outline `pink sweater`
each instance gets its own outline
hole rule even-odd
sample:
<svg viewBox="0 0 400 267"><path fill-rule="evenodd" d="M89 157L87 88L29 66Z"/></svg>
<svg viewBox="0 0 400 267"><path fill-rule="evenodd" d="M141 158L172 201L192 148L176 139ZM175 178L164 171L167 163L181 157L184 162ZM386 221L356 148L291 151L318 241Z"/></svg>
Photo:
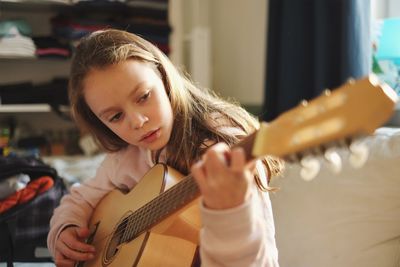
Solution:
<svg viewBox="0 0 400 267"><path fill-rule="evenodd" d="M202 266L217 266L242 267L247 266L262 267L278 267L278 254L275 241L275 231L270 199L267 193L261 193L254 183L252 196L247 202L235 208L221 211L211 210L201 205L200 209L201 213L203 226L200 232L200 251ZM92 213L99 201L108 193L117 187L125 189L132 189L155 163L151 160L151 152L134 146L130 146L119 152L108 154L98 169L94 178L87 180L83 183L72 187L70 194L64 196L59 207L55 209L54 214L50 222L50 231L48 237L48 246L53 256L55 251L55 242L61 230L68 225L87 226ZM263 167L258 164L258 168Z"/></svg>

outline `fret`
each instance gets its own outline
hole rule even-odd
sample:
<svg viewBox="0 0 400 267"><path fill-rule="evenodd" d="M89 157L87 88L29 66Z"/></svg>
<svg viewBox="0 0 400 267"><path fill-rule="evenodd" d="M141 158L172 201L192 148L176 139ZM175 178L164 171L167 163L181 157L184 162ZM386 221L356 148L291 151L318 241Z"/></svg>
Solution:
<svg viewBox="0 0 400 267"><path fill-rule="evenodd" d="M180 182L144 205L133 213L128 216L126 220L127 226L121 242L127 242L135 238L146 230L151 228L154 225L198 196L199 190L192 176L187 176Z"/></svg>

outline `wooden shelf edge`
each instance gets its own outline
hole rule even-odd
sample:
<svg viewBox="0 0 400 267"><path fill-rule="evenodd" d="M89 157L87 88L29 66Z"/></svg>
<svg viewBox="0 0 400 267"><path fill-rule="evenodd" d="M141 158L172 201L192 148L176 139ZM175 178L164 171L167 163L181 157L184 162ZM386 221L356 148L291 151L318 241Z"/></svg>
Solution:
<svg viewBox="0 0 400 267"><path fill-rule="evenodd" d="M34 113L47 112L51 112L52 108L47 104L7 104L3 105L0 105L0 113ZM69 107L63 106L61 108L62 113L63 112L69 112Z"/></svg>

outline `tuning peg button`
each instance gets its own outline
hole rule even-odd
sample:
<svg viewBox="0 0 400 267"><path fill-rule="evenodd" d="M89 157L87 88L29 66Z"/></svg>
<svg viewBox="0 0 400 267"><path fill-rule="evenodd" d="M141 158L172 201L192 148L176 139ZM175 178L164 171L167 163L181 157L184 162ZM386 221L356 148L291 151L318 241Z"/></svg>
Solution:
<svg viewBox="0 0 400 267"><path fill-rule="evenodd" d="M328 167L335 173L339 173L342 169L342 161L340 156L336 150L336 149L332 147L333 148L328 148L324 153L324 158L328 163Z"/></svg>
<svg viewBox="0 0 400 267"><path fill-rule="evenodd" d="M300 172L301 177L306 181L310 181L314 179L316 177L320 170L320 163L316 157L310 155L306 155L308 156L304 156L300 161L300 166L301 164L302 168Z"/></svg>
<svg viewBox="0 0 400 267"><path fill-rule="evenodd" d="M323 91L323 95L328 96L330 96L332 92L331 91L330 89L326 89Z"/></svg>
<svg viewBox="0 0 400 267"><path fill-rule="evenodd" d="M355 168L361 168L365 164L367 160L369 155L369 151L367 146L364 142L360 141L352 141L350 145L349 146L350 153L349 160L351 165Z"/></svg>
<svg viewBox="0 0 400 267"><path fill-rule="evenodd" d="M307 107L308 105L308 101L304 99L302 100L301 100L299 104L300 106Z"/></svg>

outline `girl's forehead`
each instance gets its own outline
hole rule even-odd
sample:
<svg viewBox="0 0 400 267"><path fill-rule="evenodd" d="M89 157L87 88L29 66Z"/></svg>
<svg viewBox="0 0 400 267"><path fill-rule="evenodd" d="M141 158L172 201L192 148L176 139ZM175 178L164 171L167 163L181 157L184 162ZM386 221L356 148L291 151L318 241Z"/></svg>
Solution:
<svg viewBox="0 0 400 267"><path fill-rule="evenodd" d="M128 60L115 64L110 65L106 67L100 68L92 68L87 74L83 82L83 90L85 91L91 88L107 88L111 89L112 88L116 89L122 87L134 87L139 84L143 83L151 85L162 81L159 71L151 64L136 60Z"/></svg>
<svg viewBox="0 0 400 267"><path fill-rule="evenodd" d="M99 76L99 78L106 78L114 76L128 76L132 78L139 77L147 77L142 75L151 73L155 69L148 63L137 60L129 59L120 62L100 67L92 67L88 72L86 76L87 77Z"/></svg>

